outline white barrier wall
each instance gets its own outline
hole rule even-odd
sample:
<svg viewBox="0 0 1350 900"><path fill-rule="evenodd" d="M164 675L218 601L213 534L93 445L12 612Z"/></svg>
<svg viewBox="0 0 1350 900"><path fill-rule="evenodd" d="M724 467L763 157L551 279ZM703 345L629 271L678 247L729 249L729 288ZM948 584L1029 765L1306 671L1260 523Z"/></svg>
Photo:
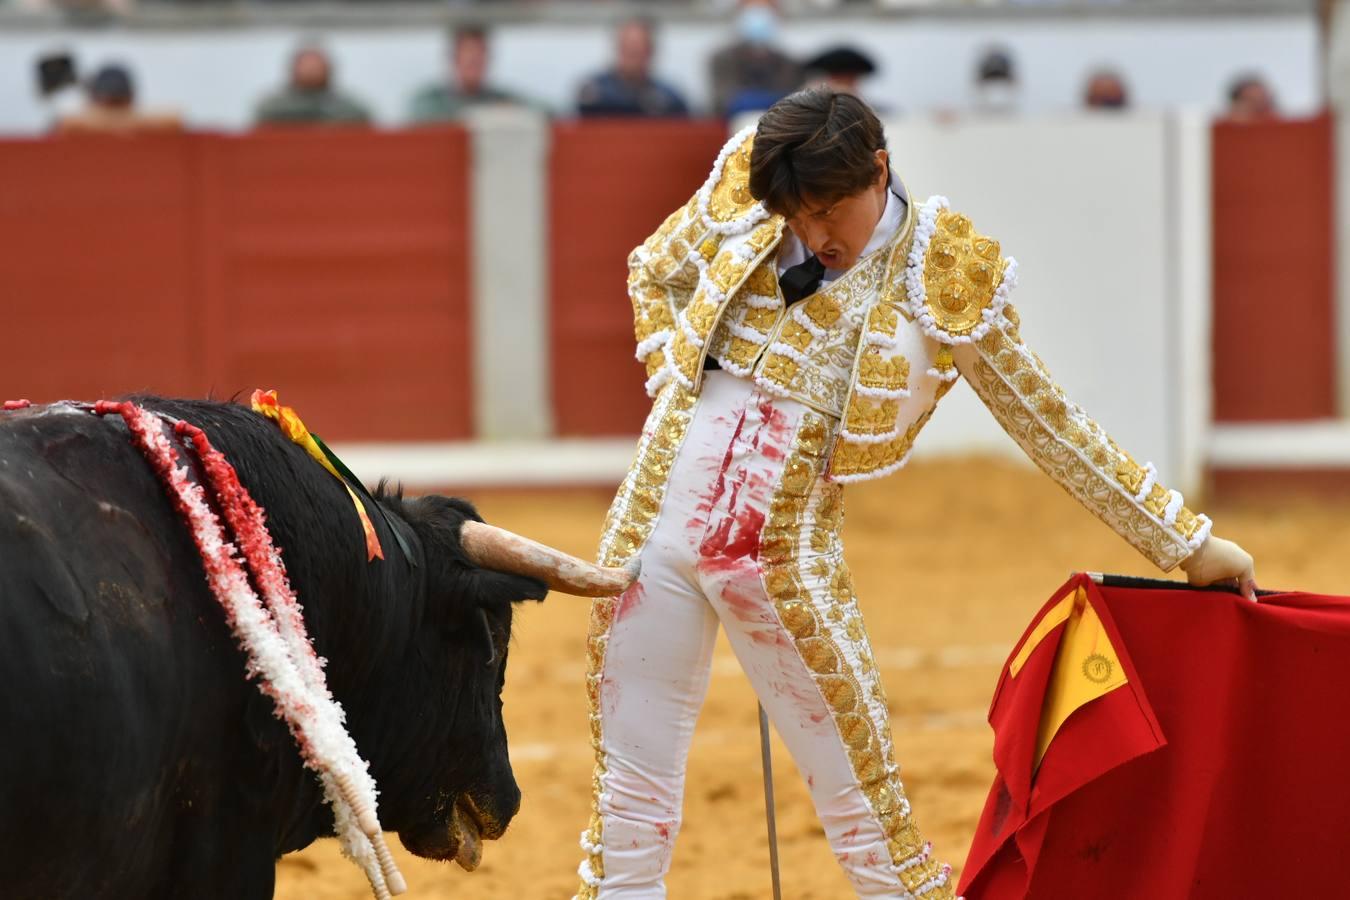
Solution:
<svg viewBox="0 0 1350 900"><path fill-rule="evenodd" d="M880 108L909 114L969 108L975 60L990 43L1011 50L1021 71L1021 109L1035 114L1076 109L1086 74L1101 65L1116 67L1129 82L1136 105L1141 109L1194 108L1212 113L1223 107L1225 88L1239 72L1256 71L1270 81L1284 110L1298 116L1322 105L1321 60L1316 21L1311 8L1301 13L1180 15L1096 14L943 16L938 13L867 19L854 15L791 21L783 29L783 46L803 57L838 43L852 44L876 57L880 70L863 91ZM302 37L323 37L334 53L341 85L369 104L380 124L406 122L409 95L418 87L444 75L444 31L432 26L382 28L308 29L282 26L145 30L111 28L97 31L29 27L0 31L0 133L36 133L46 128L52 115L35 96L33 69L39 54L66 47L86 72L112 59L124 61L136 71L146 105L180 109L194 128L247 128L257 99L281 83L289 53ZM572 111L577 85L586 75L610 64L612 37L600 11L589 22L506 22L494 30L492 80L536 99L563 115ZM696 108L706 110L710 93L706 61L712 52L735 37L729 20L675 21L662 29L656 65L659 75L681 89Z"/></svg>
<svg viewBox="0 0 1350 900"><path fill-rule="evenodd" d="M909 120L889 123L887 131L896 169L916 198L942 193L1019 262L1020 283L1012 298L1022 317L1023 335L1067 392L1139 460L1153 460L1168 483L1182 489L1198 482L1201 435L1195 427L1208 419L1208 132L1204 122L1156 116L1122 118L1070 117L1026 121L985 121L947 125ZM945 399L915 448L920 455L985 450L1021 455L964 382Z"/></svg>

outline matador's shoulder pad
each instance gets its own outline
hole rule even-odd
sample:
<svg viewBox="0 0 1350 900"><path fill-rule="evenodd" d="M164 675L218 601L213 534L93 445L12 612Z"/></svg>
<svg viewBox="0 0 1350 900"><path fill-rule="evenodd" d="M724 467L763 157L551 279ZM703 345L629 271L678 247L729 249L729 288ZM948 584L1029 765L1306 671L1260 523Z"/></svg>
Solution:
<svg viewBox="0 0 1350 900"><path fill-rule="evenodd" d="M750 163L754 140L754 132L747 133L743 132L734 136L725 144L701 193L701 210L708 221L709 226L726 225L744 217L757 205L749 189Z"/></svg>
<svg viewBox="0 0 1350 900"><path fill-rule="evenodd" d="M697 194L698 209L705 225L716 235L731 235L744 233L771 216L762 204L755 200L749 189L750 165L755 135L755 126L750 126L733 136L725 143L716 160L709 176Z"/></svg>
<svg viewBox="0 0 1350 900"><path fill-rule="evenodd" d="M708 177L686 205L672 214L630 257L630 267L641 261L654 273L660 282L693 289L700 269L712 264L727 238L748 234L763 225L754 249L760 250L781 231L781 220L770 215L762 204L754 200L749 189L749 173L755 130L753 125L730 138L723 146Z"/></svg>
<svg viewBox="0 0 1350 900"><path fill-rule="evenodd" d="M911 313L929 335L946 344L966 343L978 340L998 318L1006 305L1008 294L1015 282L1016 261L1002 257L999 241L977 232L969 217L948 208L945 198L933 197L920 209L907 277Z"/></svg>

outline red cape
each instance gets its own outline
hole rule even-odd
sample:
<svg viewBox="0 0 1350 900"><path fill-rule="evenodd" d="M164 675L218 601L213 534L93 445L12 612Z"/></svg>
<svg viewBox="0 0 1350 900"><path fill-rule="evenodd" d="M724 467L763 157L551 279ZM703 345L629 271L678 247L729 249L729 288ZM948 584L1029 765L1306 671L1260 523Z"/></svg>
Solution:
<svg viewBox="0 0 1350 900"><path fill-rule="evenodd" d="M1233 594L1176 588L1099 586L1086 576L1074 576L1040 611L1004 668L991 708L996 775L965 866L960 890L968 900L1063 900L1067 898L1177 900L1350 895L1350 598L1291 593L1268 595L1255 605ZM1090 695L1054 730L1048 710L1085 691ZM1099 646L1090 647L1070 631L1087 614ZM1037 767L1038 740L1049 743Z"/></svg>

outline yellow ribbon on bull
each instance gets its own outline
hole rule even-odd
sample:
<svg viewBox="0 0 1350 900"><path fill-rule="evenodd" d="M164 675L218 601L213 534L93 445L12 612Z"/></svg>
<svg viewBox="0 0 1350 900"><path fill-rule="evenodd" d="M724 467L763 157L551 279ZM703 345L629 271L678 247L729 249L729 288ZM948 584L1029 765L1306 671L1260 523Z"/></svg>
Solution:
<svg viewBox="0 0 1350 900"><path fill-rule="evenodd" d="M363 530L369 560L385 558L377 534L363 504L348 482L334 466L319 443L291 407L280 405L276 390L263 391L259 389L254 391L251 397L251 406L254 411L275 421L289 440L300 446L317 462L342 483L352 501Z"/></svg>

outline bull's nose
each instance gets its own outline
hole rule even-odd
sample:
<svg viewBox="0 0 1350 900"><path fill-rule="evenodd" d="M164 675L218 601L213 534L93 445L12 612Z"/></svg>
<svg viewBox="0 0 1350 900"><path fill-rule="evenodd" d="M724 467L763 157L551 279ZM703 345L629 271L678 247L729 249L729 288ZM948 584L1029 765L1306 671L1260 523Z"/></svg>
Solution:
<svg viewBox="0 0 1350 900"><path fill-rule="evenodd" d="M503 834L509 824L519 812L522 800L522 795L518 787L514 787L502 805L502 812L499 818L499 827L496 832L490 835L490 839L497 839Z"/></svg>
<svg viewBox="0 0 1350 900"><path fill-rule="evenodd" d="M510 790L501 792L491 797L489 802L480 802L467 794L464 799L464 804L478 825L481 837L487 840L495 840L501 837L519 810L521 802L521 794L518 788L513 785Z"/></svg>

